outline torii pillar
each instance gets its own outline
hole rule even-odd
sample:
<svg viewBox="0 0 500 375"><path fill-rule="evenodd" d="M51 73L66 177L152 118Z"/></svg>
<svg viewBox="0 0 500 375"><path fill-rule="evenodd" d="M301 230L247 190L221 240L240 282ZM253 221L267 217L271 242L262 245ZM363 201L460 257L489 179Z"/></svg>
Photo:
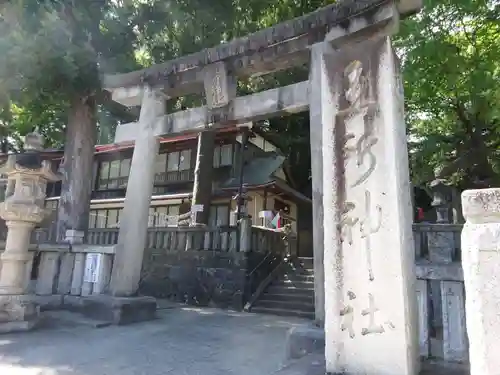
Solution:
<svg viewBox="0 0 500 375"><path fill-rule="evenodd" d="M396 2L382 5L370 17L361 15L350 23L348 30L342 27L332 30L324 45L315 55L320 84L311 86L311 99L320 103L320 124L310 124L320 127L322 136L323 224L325 299L325 354L327 374L404 375L416 375L419 369L414 256L412 233L412 216L402 81L398 62L389 37L399 23L399 10Z"/></svg>
<svg viewBox="0 0 500 375"><path fill-rule="evenodd" d="M106 295L91 296L86 298L84 312L91 317L107 320L117 324L127 324L139 321L154 319L156 314L156 299L152 297L137 297L147 233L149 210L154 181L154 165L159 149L159 137L153 132L156 119L165 113L165 99L162 93L146 85L142 90L142 102L138 126L135 130L135 142L123 212L121 216L118 243L115 247L113 265L110 284Z"/></svg>

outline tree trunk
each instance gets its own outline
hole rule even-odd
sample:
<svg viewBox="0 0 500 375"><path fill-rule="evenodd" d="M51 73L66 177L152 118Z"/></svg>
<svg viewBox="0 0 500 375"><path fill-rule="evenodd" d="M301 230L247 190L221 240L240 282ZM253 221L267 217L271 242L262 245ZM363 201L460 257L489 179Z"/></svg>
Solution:
<svg viewBox="0 0 500 375"><path fill-rule="evenodd" d="M193 224L208 224L209 219L210 207L212 192L213 168L213 163L216 131L205 131L198 134L198 142L193 190L193 198L192 205L203 205L203 212L197 212L193 217Z"/></svg>
<svg viewBox="0 0 500 375"><path fill-rule="evenodd" d="M463 186L468 189L477 189L497 186L499 178L489 160L490 150L486 144L484 135L483 134L484 130L490 127L489 124L482 123L480 120L480 113L470 114L462 103L457 101L456 106L456 113L463 126L465 133L465 138L463 141L463 149L459 154L465 153L466 157L461 159L467 164L463 168L465 175L462 182Z"/></svg>
<svg viewBox="0 0 500 375"><path fill-rule="evenodd" d="M57 232L57 238L60 242L65 239L66 231L71 229L85 232L88 228L89 215L93 176L93 165L96 137L96 105L93 97L75 97L71 103L65 137L64 159L61 170L63 174L62 186L58 209Z"/></svg>
<svg viewBox="0 0 500 375"><path fill-rule="evenodd" d="M3 103L3 116L4 122L1 127L1 139L0 150L3 154L7 154L9 150L9 145L8 138L9 134L8 130L8 126L12 125L12 119L11 104L9 96L5 94L0 97Z"/></svg>

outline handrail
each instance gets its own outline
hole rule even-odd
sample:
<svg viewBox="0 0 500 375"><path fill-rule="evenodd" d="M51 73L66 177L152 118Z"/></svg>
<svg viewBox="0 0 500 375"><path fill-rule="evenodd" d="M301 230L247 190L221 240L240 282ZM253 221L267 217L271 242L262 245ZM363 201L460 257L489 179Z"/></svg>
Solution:
<svg viewBox="0 0 500 375"><path fill-rule="evenodd" d="M266 277L258 286L255 291L250 297L244 307L244 311L250 311L252 306L258 299L269 285L276 277L276 275L280 272L282 267L287 263L288 258L282 258L279 263Z"/></svg>
<svg viewBox="0 0 500 375"><path fill-rule="evenodd" d="M272 255L276 255L271 251L266 254L266 255L258 264L250 273L247 273L247 277L249 277L253 275L257 270L257 269L261 267L261 265Z"/></svg>

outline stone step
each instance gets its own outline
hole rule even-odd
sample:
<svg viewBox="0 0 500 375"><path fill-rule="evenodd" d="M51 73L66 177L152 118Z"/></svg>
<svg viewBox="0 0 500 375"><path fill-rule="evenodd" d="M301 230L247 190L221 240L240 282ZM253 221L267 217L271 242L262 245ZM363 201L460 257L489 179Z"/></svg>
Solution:
<svg viewBox="0 0 500 375"><path fill-rule="evenodd" d="M90 328L101 328L110 326L112 323L108 321L101 320L88 318L79 313L62 310L56 310L52 311L47 311L42 313L43 322L43 326L47 328L72 327L78 326L82 326Z"/></svg>
<svg viewBox="0 0 500 375"><path fill-rule="evenodd" d="M290 265L290 272L306 275L314 275L314 269L305 267L303 265L299 264L293 264L295 265Z"/></svg>
<svg viewBox="0 0 500 375"><path fill-rule="evenodd" d="M298 281L286 280L280 279L273 283L273 285L284 286L307 290L314 290L314 282L312 281Z"/></svg>
<svg viewBox="0 0 500 375"><path fill-rule="evenodd" d="M296 263L294 266L298 269L302 270L304 272L308 272L308 273L312 274L314 273L314 269L312 265L311 266L306 264L300 263Z"/></svg>
<svg viewBox="0 0 500 375"><path fill-rule="evenodd" d="M284 280L296 281L303 282L314 282L314 275L297 273L287 272L287 273L283 275L281 279Z"/></svg>
<svg viewBox="0 0 500 375"><path fill-rule="evenodd" d="M286 301L268 300L265 295L264 298L257 301L255 307L259 308L260 307L275 309L278 309L294 311L310 312L314 313L314 304L294 301Z"/></svg>
<svg viewBox="0 0 500 375"><path fill-rule="evenodd" d="M292 310L272 308L260 307L252 307L251 312L255 313L259 313L272 315L285 316L291 316L310 319L314 319L314 312L308 312Z"/></svg>
<svg viewBox="0 0 500 375"><path fill-rule="evenodd" d="M300 257L295 260L300 264L302 264L305 268L312 269L314 266L314 259L311 257Z"/></svg>
<svg viewBox="0 0 500 375"><path fill-rule="evenodd" d="M290 265L288 271L287 269L287 273L291 273L304 276L310 276L314 277L314 270L305 268L303 266L299 265Z"/></svg>
<svg viewBox="0 0 500 375"><path fill-rule="evenodd" d="M261 298L266 300L279 301L292 301L306 303L310 304L314 304L314 294L312 293L308 294L278 293L268 293L266 292Z"/></svg>
<svg viewBox="0 0 500 375"><path fill-rule="evenodd" d="M297 295L314 297L314 289L309 289L297 288L292 286L272 284L266 291L266 293L273 294L274 294Z"/></svg>

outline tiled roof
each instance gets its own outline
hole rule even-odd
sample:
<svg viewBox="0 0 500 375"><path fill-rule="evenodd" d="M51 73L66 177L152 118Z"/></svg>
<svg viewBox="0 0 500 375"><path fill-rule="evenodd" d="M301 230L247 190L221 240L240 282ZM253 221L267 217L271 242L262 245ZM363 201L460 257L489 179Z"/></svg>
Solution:
<svg viewBox="0 0 500 375"><path fill-rule="evenodd" d="M243 183L249 185L264 185L272 183L277 179L273 175L279 167L281 167L286 158L274 152L268 152L265 156L254 158L244 167L244 178ZM235 188L239 187L239 177L232 177L220 185L221 188Z"/></svg>

